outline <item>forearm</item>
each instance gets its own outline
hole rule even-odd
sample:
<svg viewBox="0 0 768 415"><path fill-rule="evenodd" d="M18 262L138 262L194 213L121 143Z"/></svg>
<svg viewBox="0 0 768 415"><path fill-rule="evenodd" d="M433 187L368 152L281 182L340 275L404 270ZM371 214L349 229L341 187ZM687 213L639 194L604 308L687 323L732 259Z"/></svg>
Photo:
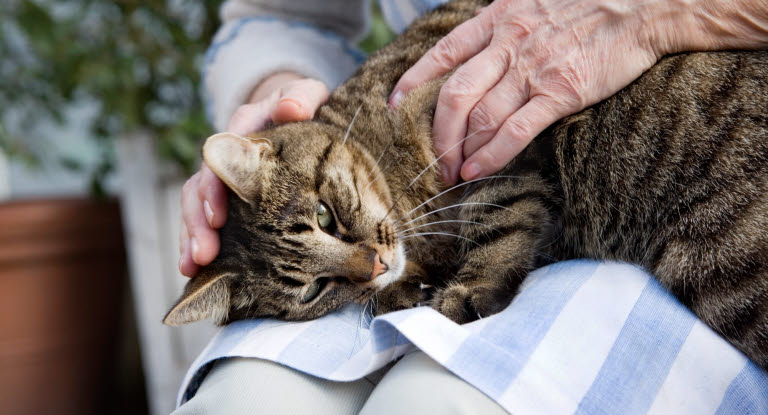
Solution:
<svg viewBox="0 0 768 415"><path fill-rule="evenodd" d="M659 55L687 51L696 51L738 49L761 49L768 48L768 3L764 0L666 0L656 4L658 11L654 13L653 22L652 46Z"/></svg>
<svg viewBox="0 0 768 415"><path fill-rule="evenodd" d="M207 53L204 68L204 84L207 98L207 108L217 130L223 130L236 109L253 98L254 89L267 78L280 72L290 72L322 81L332 89L351 74L364 57L350 43L354 38L351 32L329 30L328 23L323 30L309 23L308 15L315 16L320 14L299 12L300 5L304 4L309 11L318 6L311 1L256 1L237 0L227 2L222 10L223 24ZM332 20L331 15L341 7L329 7L322 15L330 22L345 21L340 17ZM363 7L355 5L363 2L350 2L349 9L361 11ZM265 14L273 11L277 17ZM352 20L353 13L345 16ZM291 18L291 13L295 13L295 18Z"/></svg>

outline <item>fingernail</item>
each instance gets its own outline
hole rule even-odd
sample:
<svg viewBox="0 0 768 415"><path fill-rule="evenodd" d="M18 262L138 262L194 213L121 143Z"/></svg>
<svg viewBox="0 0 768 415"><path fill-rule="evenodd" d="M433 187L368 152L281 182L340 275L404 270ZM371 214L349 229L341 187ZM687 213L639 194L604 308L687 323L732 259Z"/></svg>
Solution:
<svg viewBox="0 0 768 415"><path fill-rule="evenodd" d="M192 252L192 256L193 260L197 263L198 262L197 257L197 255L199 248L197 240L193 237L190 241L190 244Z"/></svg>
<svg viewBox="0 0 768 415"><path fill-rule="evenodd" d="M403 96L403 93L399 90L392 95L392 96L390 100L391 107L396 108L397 108L402 100Z"/></svg>
<svg viewBox="0 0 768 415"><path fill-rule="evenodd" d="M213 228L214 227L213 222L214 217L214 213L208 201L206 199L203 204L205 214L208 222L211 228Z"/></svg>
<svg viewBox="0 0 768 415"><path fill-rule="evenodd" d="M470 163L462 168L462 178L467 181L475 179L480 173L480 169L478 165L474 163Z"/></svg>

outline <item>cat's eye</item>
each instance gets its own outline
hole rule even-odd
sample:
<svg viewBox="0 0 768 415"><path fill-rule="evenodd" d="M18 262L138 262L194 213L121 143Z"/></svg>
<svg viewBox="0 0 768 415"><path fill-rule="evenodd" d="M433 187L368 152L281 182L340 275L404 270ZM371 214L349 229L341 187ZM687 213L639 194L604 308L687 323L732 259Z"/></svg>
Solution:
<svg viewBox="0 0 768 415"><path fill-rule="evenodd" d="M332 213L329 207L323 202L319 202L317 208L317 217L318 223L322 228L327 229L331 229L334 222L334 218Z"/></svg>
<svg viewBox="0 0 768 415"><path fill-rule="evenodd" d="M302 302L306 303L312 301L321 291L324 286L325 278L318 278L310 284L308 286L302 299Z"/></svg>

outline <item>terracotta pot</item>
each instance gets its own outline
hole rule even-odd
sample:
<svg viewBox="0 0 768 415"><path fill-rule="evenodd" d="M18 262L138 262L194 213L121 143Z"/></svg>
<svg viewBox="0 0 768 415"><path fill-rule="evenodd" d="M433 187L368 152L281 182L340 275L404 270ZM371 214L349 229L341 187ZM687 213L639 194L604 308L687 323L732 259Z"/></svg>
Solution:
<svg viewBox="0 0 768 415"><path fill-rule="evenodd" d="M7 414L79 414L104 413L114 359L123 288L126 276L122 231L118 204L111 202L95 202L87 200L43 200L0 204L0 412Z"/></svg>

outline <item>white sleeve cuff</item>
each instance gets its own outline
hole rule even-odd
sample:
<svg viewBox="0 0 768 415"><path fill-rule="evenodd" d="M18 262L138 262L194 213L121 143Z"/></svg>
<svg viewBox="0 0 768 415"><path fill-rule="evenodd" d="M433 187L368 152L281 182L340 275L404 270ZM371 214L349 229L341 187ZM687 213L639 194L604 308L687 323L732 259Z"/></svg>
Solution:
<svg viewBox="0 0 768 415"><path fill-rule="evenodd" d="M217 131L223 131L236 108L246 102L254 87L264 78L276 72L289 71L323 81L332 90L350 76L363 60L365 56L341 36L303 23L282 21L271 17L250 17L227 23L220 29L205 56L203 79L206 96L206 111Z"/></svg>

